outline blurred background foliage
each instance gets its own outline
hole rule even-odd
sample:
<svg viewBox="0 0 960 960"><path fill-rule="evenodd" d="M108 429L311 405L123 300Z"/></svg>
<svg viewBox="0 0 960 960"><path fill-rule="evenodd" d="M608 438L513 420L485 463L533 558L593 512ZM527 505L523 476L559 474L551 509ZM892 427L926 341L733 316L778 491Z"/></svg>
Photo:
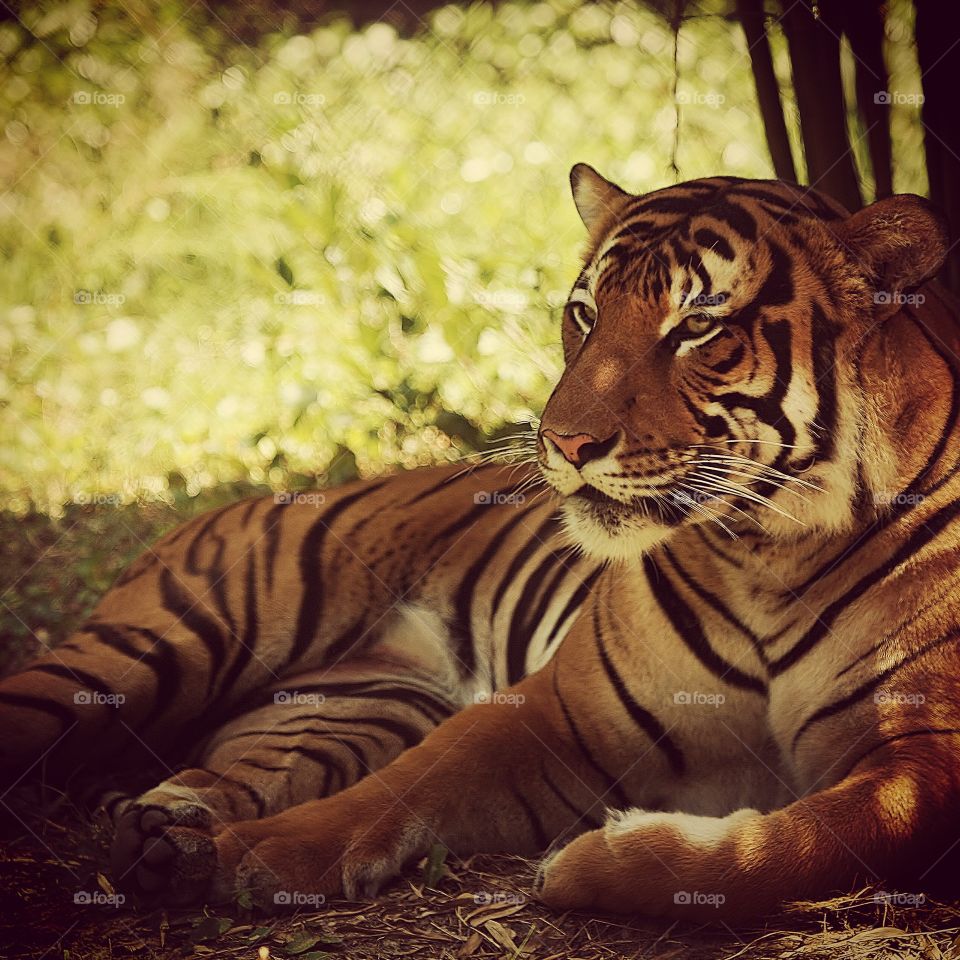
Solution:
<svg viewBox="0 0 960 960"><path fill-rule="evenodd" d="M557 323L584 238L566 184L570 166L585 160L636 193L700 175L772 176L743 30L720 0L690 5L679 29L656 11L631 4L560 1L439 6L410 29L326 12L313 23L279 14L255 36L236 30L230 6L127 0L29 5L0 25L0 256L0 395L5 437L0 449L0 495L7 529L0 632L22 638L66 623L109 583L116 570L174 518L248 490L297 487L463 456L534 419L561 367ZM886 13L884 45L892 89L919 90L911 2L892 0ZM896 190L925 191L922 133L914 103L891 104ZM790 138L799 138L786 41L774 22L769 35ZM842 50L844 82L853 83L852 58ZM851 142L863 143L850 113Z"/></svg>
<svg viewBox="0 0 960 960"><path fill-rule="evenodd" d="M444 7L429 14L420 32L403 37L382 21L354 30L345 18L300 34L267 33L255 47L233 41L229 26L201 7L129 3L122 7L69 3L23 13L23 23L0 27L4 72L0 247L3 259L0 395L9 441L0 448L0 486L8 508L56 510L69 501L119 494L122 499L166 497L241 478L278 487L333 469L334 478L457 457L500 429L535 416L559 370L557 323L583 237L565 182L571 163L585 159L635 192L671 183L673 139L679 113L678 175L771 176L741 29L723 15L690 17L680 30L676 97L673 32L665 19L641 7L552 2ZM906 108L898 113L899 189L924 190L919 129ZM888 33L894 69L910 73L908 7L892 11ZM774 34L779 69L790 78L784 43Z"/></svg>

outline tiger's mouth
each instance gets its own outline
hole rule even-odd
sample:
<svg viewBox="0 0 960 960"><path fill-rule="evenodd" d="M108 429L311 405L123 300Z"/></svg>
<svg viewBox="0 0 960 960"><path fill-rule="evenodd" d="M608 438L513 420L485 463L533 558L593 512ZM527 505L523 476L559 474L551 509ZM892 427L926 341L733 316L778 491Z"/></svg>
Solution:
<svg viewBox="0 0 960 960"><path fill-rule="evenodd" d="M627 519L644 519L668 526L677 524L683 512L668 500L646 496L637 496L626 502L615 499L586 482L567 497L586 510L594 521L605 527L619 526Z"/></svg>

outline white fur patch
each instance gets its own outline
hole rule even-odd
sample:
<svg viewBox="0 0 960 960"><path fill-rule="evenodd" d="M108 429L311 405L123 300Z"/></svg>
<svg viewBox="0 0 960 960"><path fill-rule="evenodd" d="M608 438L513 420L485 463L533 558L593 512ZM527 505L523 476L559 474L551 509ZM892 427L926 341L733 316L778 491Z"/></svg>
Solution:
<svg viewBox="0 0 960 960"><path fill-rule="evenodd" d="M611 814L604 828L605 832L612 838L618 837L638 831L654 830L665 827L677 832L690 844L706 852L716 848L744 821L761 815L757 810L745 808L723 817L700 816L683 813L648 812L638 809L619 811Z"/></svg>
<svg viewBox="0 0 960 960"><path fill-rule="evenodd" d="M467 684L462 681L452 649L447 621L434 609L415 603L399 604L375 651L409 663L416 670L428 676L456 703L464 707L476 702L476 694L484 692L479 681ZM478 669L477 676L485 676L486 670Z"/></svg>

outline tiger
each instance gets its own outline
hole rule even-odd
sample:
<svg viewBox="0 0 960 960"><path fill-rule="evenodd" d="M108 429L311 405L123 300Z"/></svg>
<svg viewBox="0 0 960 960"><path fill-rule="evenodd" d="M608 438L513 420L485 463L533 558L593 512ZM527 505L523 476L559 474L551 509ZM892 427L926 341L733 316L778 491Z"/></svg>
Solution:
<svg viewBox="0 0 960 960"><path fill-rule="evenodd" d="M530 463L434 466L305 494L249 499L196 518L164 537L125 572L73 637L0 685L1 762L7 782L38 772L71 777L82 764L123 771L140 755L165 763L163 782L113 797L112 882L161 903L225 902L244 891L267 912L313 897L372 898L407 865L440 845L459 856L500 851L539 859L532 893L550 908L613 911L672 920L740 922L865 882L928 887L940 881L960 838L960 413L957 303L935 280L949 245L943 219L921 196L892 195L851 213L812 186L725 176L696 179L635 196L581 163L570 172L574 203L588 235L585 255L562 316L563 371L542 412Z"/></svg>

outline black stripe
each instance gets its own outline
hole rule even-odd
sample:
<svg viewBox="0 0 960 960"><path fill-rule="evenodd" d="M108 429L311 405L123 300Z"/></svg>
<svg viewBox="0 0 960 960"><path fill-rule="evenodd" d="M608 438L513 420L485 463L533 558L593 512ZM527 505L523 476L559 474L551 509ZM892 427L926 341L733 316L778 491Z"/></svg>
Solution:
<svg viewBox="0 0 960 960"><path fill-rule="evenodd" d="M559 688L558 671L554 670L553 679L554 694L563 714L566 723L572 735L573 742L588 765L599 777L605 786L604 791L598 801L608 794L612 796L617 806L622 808L630 805L630 801L620 784L618 778L615 778L596 761L592 751L584 739L570 711L567 706Z"/></svg>
<svg viewBox="0 0 960 960"><path fill-rule="evenodd" d="M253 656L258 633L257 592L254 549L252 544L247 551L247 561L244 578L244 631L242 636L238 638L234 629L232 633L233 644L235 653L232 661L222 680L221 687L228 697L233 695L235 685L249 664Z"/></svg>
<svg viewBox="0 0 960 960"><path fill-rule="evenodd" d="M685 761L682 753L670 737L660 721L650 712L640 705L633 697L606 651L599 616L600 604L595 602L593 608L593 623L596 647L607 678L624 708L634 722L664 754L675 775L682 775L685 770Z"/></svg>
<svg viewBox="0 0 960 960"><path fill-rule="evenodd" d="M4 703L14 707L23 707L41 712L57 720L60 725L61 734L69 727L74 726L79 722L75 715L68 707L51 700L31 695L6 692L0 692L0 703Z"/></svg>
<svg viewBox="0 0 960 960"><path fill-rule="evenodd" d="M70 667L64 664L53 664L45 663L28 668L28 672L41 673L85 685L81 690L85 688L96 692L104 696L117 697L117 692L100 678L82 669Z"/></svg>
<svg viewBox="0 0 960 960"><path fill-rule="evenodd" d="M249 501L247 508L243 512L239 522L242 529L246 529L249 524L256 509L260 504L264 502L263 498L256 498Z"/></svg>
<svg viewBox="0 0 960 960"><path fill-rule="evenodd" d="M895 742L921 736L960 736L960 728L930 728L925 729L909 731L887 737L872 746L857 758L837 781L841 782L848 778L856 767L867 757L881 749Z"/></svg>
<svg viewBox="0 0 960 960"><path fill-rule="evenodd" d="M712 230L707 228L701 228L696 230L693 237L695 242L700 246L710 250L725 260L730 261L735 260L735 253L732 247L726 239L719 234Z"/></svg>
<svg viewBox="0 0 960 960"><path fill-rule="evenodd" d="M452 481L456 479L456 474L445 474L439 481L426 488L402 504L404 508L412 506L431 496L436 493L446 489ZM479 467L475 469L483 469Z"/></svg>
<svg viewBox="0 0 960 960"><path fill-rule="evenodd" d="M736 367L741 361L745 352L745 347L741 342L737 341L729 357L726 359L712 365L710 368L715 374L722 375L728 373Z"/></svg>
<svg viewBox="0 0 960 960"><path fill-rule="evenodd" d="M524 813L530 825L538 852L546 850L551 841L546 832L544 825L535 809L522 793L520 789L514 788L510 791Z"/></svg>
<svg viewBox="0 0 960 960"><path fill-rule="evenodd" d="M896 673L933 649L960 638L957 633L951 632L932 641L904 658L896 664L889 667L857 687L848 695L820 708L807 718L796 731L792 741L792 749L795 751L800 738L813 724L837 714L856 704Z"/></svg>
<svg viewBox="0 0 960 960"><path fill-rule="evenodd" d="M648 553L642 561L649 588L657 604L684 645L703 666L718 679L733 686L758 693L762 695L766 693L766 685L764 681L741 671L719 656L713 649L698 617L678 593L666 572L659 567Z"/></svg>
<svg viewBox="0 0 960 960"><path fill-rule="evenodd" d="M743 569L743 562L736 557L732 557L718 547L709 537L706 531L699 525L693 528L695 532L708 550L714 555L723 561L738 569Z"/></svg>
<svg viewBox="0 0 960 960"><path fill-rule="evenodd" d="M93 635L99 642L143 664L153 672L156 683L151 710L137 726L139 730L149 727L166 712L180 690L182 674L174 645L152 630L126 625L110 625L95 620L84 625L80 632ZM150 650L142 651L123 635L124 630L140 635L152 645Z"/></svg>
<svg viewBox="0 0 960 960"><path fill-rule="evenodd" d="M186 554L184 566L187 572L196 575L206 572L199 567L198 554L205 535L226 512L238 505L234 503L215 510L206 516L202 521L189 546Z"/></svg>
<svg viewBox="0 0 960 960"><path fill-rule="evenodd" d="M578 612L587 598L593 585L605 567L602 565L597 568L585 579L571 596L556 621L544 645L545 649L549 648L563 626L574 614Z"/></svg>
<svg viewBox="0 0 960 960"><path fill-rule="evenodd" d="M565 807L577 817L573 824L585 821L595 828L603 826L603 819L593 816L589 811L582 811L565 794L551 778L546 766L541 766L541 778L546 786L548 787L561 803Z"/></svg>
<svg viewBox="0 0 960 960"><path fill-rule="evenodd" d="M163 567L159 577L159 583L163 608L176 617L181 624L197 636L209 654L208 676L206 693L208 698L213 691L220 671L225 660L226 650L224 638L220 627L215 620L200 610L196 600L188 596L169 568Z"/></svg>
<svg viewBox="0 0 960 960"><path fill-rule="evenodd" d="M339 635L327 648L324 653L323 662L325 666L334 666L350 654L359 652L357 645L364 641L369 642L373 639L366 629L365 619L362 614L358 619Z"/></svg>
<svg viewBox="0 0 960 960"><path fill-rule="evenodd" d="M528 576L512 613L507 641L507 676L509 685L515 683L526 674L526 657L532 633L536 628L536 621L531 621L530 610L534 595L541 585L546 574L554 565L559 563L562 574L570 569L566 562L576 554L577 547L565 546L547 555Z"/></svg>
<svg viewBox="0 0 960 960"><path fill-rule="evenodd" d="M497 532L491 532L490 540L477 558L464 573L453 599L454 607L454 615L449 628L454 647L453 652L456 658L462 678L472 676L476 666L476 655L473 642L472 619L472 607L478 583L491 561L503 548L507 539L517 525L526 519L527 513L519 507L515 507L516 516L511 517Z"/></svg>
<svg viewBox="0 0 960 960"><path fill-rule="evenodd" d="M492 623L506 592L517 580L520 570L533 553L547 542L557 529L558 523L556 514L546 518L528 539L521 550L514 557L493 594L490 618Z"/></svg>
<svg viewBox="0 0 960 960"><path fill-rule="evenodd" d="M299 571L303 591L292 646L286 661L287 666L296 663L317 638L326 592L324 585L323 549L331 526L349 507L379 490L385 484L385 480L365 486L349 495L342 496L315 521L303 537L299 553Z"/></svg>
<svg viewBox="0 0 960 960"><path fill-rule="evenodd" d="M255 759L246 756L238 760L237 764L243 766L247 766L260 771L271 773L289 773L289 766L279 766L262 763Z"/></svg>
<svg viewBox="0 0 960 960"><path fill-rule="evenodd" d="M489 495L489 499L482 502L474 500L474 506L464 514L441 529L433 538L434 542L441 542L458 534L466 528L471 527L490 511L492 504L501 503L514 494L525 481L484 492ZM478 496L479 491L474 496Z"/></svg>
<svg viewBox="0 0 960 960"><path fill-rule="evenodd" d="M297 754L324 768L324 780L320 792L320 796L328 795L331 791L331 777L334 773L339 777L341 789L347 785L347 777L343 766L332 756L327 752L297 745L289 747L290 752Z"/></svg>
<svg viewBox="0 0 960 960"><path fill-rule="evenodd" d="M215 771L199 768L215 777L218 781L222 781L240 789L253 803L257 812L257 818L261 818L264 814L265 808L263 800L252 786L242 781Z"/></svg>
<svg viewBox="0 0 960 960"><path fill-rule="evenodd" d="M823 430L815 438L815 456L822 459L830 459L834 456L837 419L835 344L839 331L839 326L828 319L819 302L814 302L812 311L813 371L815 386L818 392L818 399L815 421Z"/></svg>
<svg viewBox="0 0 960 960"><path fill-rule="evenodd" d="M914 531L906 542L885 562L863 577L821 613L817 621L797 642L791 649L770 664L770 673L775 676L781 674L799 661L823 639L833 623L853 601L886 578L899 566L917 553L932 540L960 513L960 501L956 501L942 508Z"/></svg>
<svg viewBox="0 0 960 960"><path fill-rule="evenodd" d="M272 593L274 585L274 571L279 548L283 512L289 507L292 501L282 500L269 509L265 515L261 527L264 533L265 546L264 551L264 568L267 591Z"/></svg>
<svg viewBox="0 0 960 960"><path fill-rule="evenodd" d="M960 391L958 391L955 377L950 377L951 398L950 409L936 444L923 466L903 490L904 496L896 501L889 510L872 522L863 532L856 546L836 557L832 558L815 571L789 595L801 597L817 582L834 569L839 562L863 550L873 538L886 529L913 507L917 492L928 496L937 490L956 474L950 469L936 482L925 488L921 485L941 459L960 416ZM905 306L902 310L916 326L930 348L938 355L950 371L955 368L949 359L931 339L924 325L909 306Z"/></svg>
<svg viewBox="0 0 960 960"><path fill-rule="evenodd" d="M717 204L709 210L708 214L728 226L746 240L754 243L757 238L757 223L753 216L742 206L728 198L726 201Z"/></svg>
<svg viewBox="0 0 960 960"><path fill-rule="evenodd" d="M664 545L662 549L664 555L687 588L710 607L728 623L747 638L762 661L766 658L759 637L734 615L728 606L715 594L693 579L668 547ZM764 690L766 690L766 684L761 680Z"/></svg>

